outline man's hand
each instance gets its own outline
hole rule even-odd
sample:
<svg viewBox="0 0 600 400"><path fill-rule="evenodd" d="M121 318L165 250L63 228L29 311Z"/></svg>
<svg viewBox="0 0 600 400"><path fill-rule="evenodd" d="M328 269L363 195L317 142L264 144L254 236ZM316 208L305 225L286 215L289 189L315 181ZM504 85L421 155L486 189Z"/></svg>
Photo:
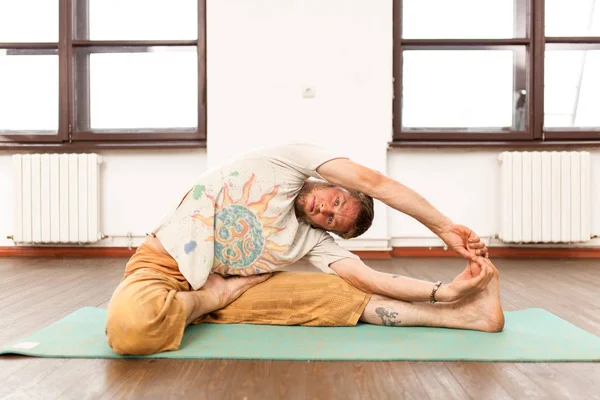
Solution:
<svg viewBox="0 0 600 400"><path fill-rule="evenodd" d="M478 256L488 258L488 250L477 234L467 227L462 225L454 224L449 224L438 236L452 249L460 255L469 260L476 261Z"/></svg>
<svg viewBox="0 0 600 400"><path fill-rule="evenodd" d="M463 299L480 292L484 290L490 281L498 271L492 263L486 258L479 257L477 261L470 261L463 272L456 277L450 284L441 286L436 297L441 301L447 302L451 302ZM480 265L480 272L476 275L472 273L476 270Z"/></svg>
<svg viewBox="0 0 600 400"><path fill-rule="evenodd" d="M246 291L252 287L269 279L273 275L269 274L263 274L244 277L234 277L224 278L217 274L210 274L204 286L199 290L203 290L210 294L214 297L217 304L217 309L223 308L231 303L241 296Z"/></svg>

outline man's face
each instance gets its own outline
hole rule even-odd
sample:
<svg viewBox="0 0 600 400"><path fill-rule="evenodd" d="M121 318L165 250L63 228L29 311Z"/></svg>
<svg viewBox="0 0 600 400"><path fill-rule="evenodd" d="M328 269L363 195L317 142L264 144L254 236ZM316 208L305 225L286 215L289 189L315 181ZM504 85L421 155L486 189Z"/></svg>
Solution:
<svg viewBox="0 0 600 400"><path fill-rule="evenodd" d="M358 215L359 209L358 200L353 197L345 190L339 187L325 187L308 181L296 200L296 210L299 217L305 220L310 224L335 233L342 235L348 232L353 225Z"/></svg>

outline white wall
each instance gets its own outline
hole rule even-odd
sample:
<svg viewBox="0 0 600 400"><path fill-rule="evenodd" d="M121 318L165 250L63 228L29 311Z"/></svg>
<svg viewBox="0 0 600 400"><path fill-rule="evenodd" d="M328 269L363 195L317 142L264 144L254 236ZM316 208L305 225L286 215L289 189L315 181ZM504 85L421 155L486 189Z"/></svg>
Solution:
<svg viewBox="0 0 600 400"><path fill-rule="evenodd" d="M391 139L392 122L392 44L392 1L332 0L279 1L265 0L222 0L208 2L207 16L208 102L208 158L210 166L253 147L269 143L293 140L305 140L335 149L380 171L385 171L387 142ZM387 221L384 208L379 208L374 226L355 247L387 247ZM317 92L314 98L301 97L303 85L313 86Z"/></svg>
<svg viewBox="0 0 600 400"><path fill-rule="evenodd" d="M483 237L491 237L499 232L499 169L497 154L503 149L485 150L410 149L388 150L392 129L392 1L342 0L253 0L209 0L207 11L208 148L204 150L188 150L102 151L102 231L115 239L102 241L101 246L128 246L127 233L133 233L135 246L180 197L193 179L206 168L257 146L282 141L305 140L333 148L416 189L451 218L472 228ZM385 249L391 246L440 245L434 235L415 221L377 203L375 225L362 238L344 244L351 248ZM0 152L0 246L13 244L6 237L12 230L11 152ZM593 175L593 204L600 201L600 176ZM312 85L316 90L316 97L307 99L301 96L302 85ZM600 168L600 151L593 151L593 173ZM593 233L600 232L600 214L594 210Z"/></svg>

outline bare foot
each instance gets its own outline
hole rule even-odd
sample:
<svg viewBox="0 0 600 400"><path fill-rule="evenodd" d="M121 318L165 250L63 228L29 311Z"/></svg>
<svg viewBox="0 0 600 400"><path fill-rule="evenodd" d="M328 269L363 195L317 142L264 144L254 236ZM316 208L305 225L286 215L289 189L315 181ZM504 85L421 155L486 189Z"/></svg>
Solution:
<svg viewBox="0 0 600 400"><path fill-rule="evenodd" d="M231 277L226 279L217 274L211 274L203 287L196 291L177 292L176 297L185 304L186 316L186 326L204 315L219 309L223 308L238 298L245 292L252 287L269 279L273 275L269 274L254 275L247 277Z"/></svg>
<svg viewBox="0 0 600 400"><path fill-rule="evenodd" d="M217 274L210 274L205 284L199 291L205 291L215 297L219 304L219 308L223 308L238 298L246 291L252 287L269 279L273 275L269 274L265 274L246 276L224 278Z"/></svg>
<svg viewBox="0 0 600 400"><path fill-rule="evenodd" d="M490 260L485 260L494 270L494 276L483 291L471 297L457 302L453 304L454 308L458 311L466 324L466 328L490 332L501 332L504 326L504 314L501 307L499 291L499 274L497 270ZM469 270L469 265L466 269Z"/></svg>

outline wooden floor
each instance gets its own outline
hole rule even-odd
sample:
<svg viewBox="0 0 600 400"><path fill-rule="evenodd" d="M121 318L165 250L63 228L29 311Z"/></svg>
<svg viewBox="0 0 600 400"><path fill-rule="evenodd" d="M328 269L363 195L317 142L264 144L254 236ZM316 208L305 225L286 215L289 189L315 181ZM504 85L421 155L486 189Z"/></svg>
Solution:
<svg viewBox="0 0 600 400"><path fill-rule="evenodd" d="M125 360L43 359L0 355L0 399L111 399L124 398L147 399L183 399L279 399L404 399L600 399L600 363L491 363L469 362L320 362L193 360ZM81 259L0 258L0 345L10 344L84 306L105 307L122 274L126 259L116 258ZM501 272L501 295L505 311L540 306L600 337L600 263L596 260L532 260L496 259L495 263ZM412 259L396 258L392 260L368 262L374 268L424 279L449 281L462 270L462 259ZM300 264L295 269L308 270L308 265Z"/></svg>

